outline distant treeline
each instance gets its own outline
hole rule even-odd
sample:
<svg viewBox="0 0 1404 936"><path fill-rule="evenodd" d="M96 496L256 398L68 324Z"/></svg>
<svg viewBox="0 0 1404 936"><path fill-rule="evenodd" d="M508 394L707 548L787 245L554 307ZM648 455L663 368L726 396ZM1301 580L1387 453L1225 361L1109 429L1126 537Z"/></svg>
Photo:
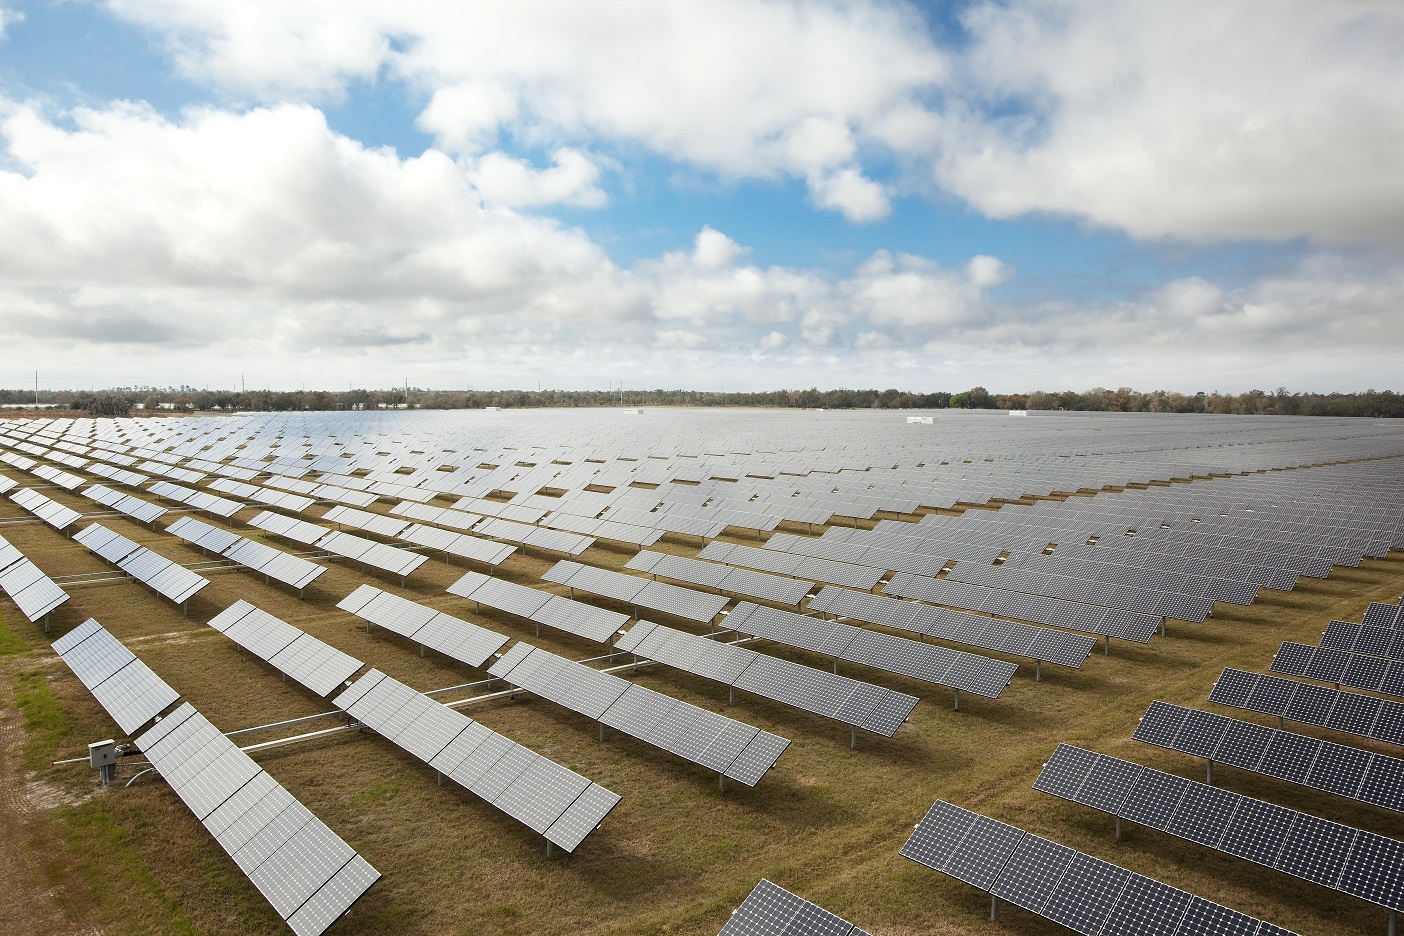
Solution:
<svg viewBox="0 0 1404 936"><path fill-rule="evenodd" d="M452 409L629 406L701 406L848 409L992 409L1389 417L1404 417L1404 396L1387 390L1326 394L1252 390L1238 395L1202 392L1190 395L1166 391L1141 392L1128 388L996 395L979 386L960 392L915 393L896 389L779 390L759 392L729 392L674 390L585 391L521 390L479 391L432 391L419 389L324 391L213 391L191 388L128 387L97 391L40 391L38 401L102 416L138 414L142 412L349 410L391 408ZM0 405L35 403L34 391L0 389Z"/></svg>

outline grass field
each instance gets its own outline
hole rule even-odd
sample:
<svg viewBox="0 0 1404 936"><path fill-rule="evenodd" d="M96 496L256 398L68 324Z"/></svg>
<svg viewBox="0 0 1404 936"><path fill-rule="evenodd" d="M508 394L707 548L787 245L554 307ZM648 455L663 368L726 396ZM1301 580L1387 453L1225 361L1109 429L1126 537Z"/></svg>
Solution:
<svg viewBox="0 0 1404 936"><path fill-rule="evenodd" d="M1315 642L1330 618L1358 619L1369 600L1397 600L1404 587L1404 556L1396 553L1239 607L1221 604L1204 624L1176 623L1145 647L1114 641L1108 657L1097 651L1079 671L1045 665L1042 683L1025 664L999 700L965 697L956 713L947 690L848 663L841 672L923 697L911 720L891 740L863 734L856 752L842 724L748 696L728 708L725 687L661 668L640 669L638 682L795 740L758 787L718 789L715 774L613 731L600 742L593 722L537 698L521 697L471 706L467 714L622 795L623 801L573 855L546 856L543 839L453 784L438 787L432 770L372 733L347 733L254 755L263 766L384 874L332 933L715 933L758 879L765 877L883 936L910 934L1061 933L1061 928L1010 906L991 924L986 895L897 856L912 826L936 798L947 799L1305 934L1382 933L1386 913L1360 901L1151 830L1130 826L1116 843L1111 818L1032 790L1042 760L1063 740L1202 780L1203 761L1131 741L1138 717L1154 698L1204 708L1212 681L1224 665L1264 671L1281 640ZM0 638L0 822L7 830L0 866L0 900L9 933L285 933L277 916L157 774L123 788L136 769L124 765L117 784L104 789L86 765L50 767L50 759L83 756L88 742L112 736L115 726L47 644L89 616L95 617L225 732L331 709L204 624L240 597L423 691L473 681L483 674L378 629L373 633L333 605L363 581L577 659L598 654L598 646L494 613L475 614L471 603L443 592L468 566L435 557L401 585L340 560L301 599L249 572L220 573L191 603L188 615L133 581L73 588L47 636L4 604ZM1404 816L1223 766L1215 775L1222 786L1394 837L1404 837ZM104 561L44 526L24 523L0 531L51 576L112 570ZM199 561L199 551L160 531L113 518L104 524L178 562ZM555 558L517 552L497 574L536 586ZM633 552L596 545L583 561L618 568ZM772 645L765 652L822 666L827 661ZM695 538L656 547L695 556ZM51 489L49 495L82 510L92 503ZM14 504L0 500L0 518L24 516Z"/></svg>

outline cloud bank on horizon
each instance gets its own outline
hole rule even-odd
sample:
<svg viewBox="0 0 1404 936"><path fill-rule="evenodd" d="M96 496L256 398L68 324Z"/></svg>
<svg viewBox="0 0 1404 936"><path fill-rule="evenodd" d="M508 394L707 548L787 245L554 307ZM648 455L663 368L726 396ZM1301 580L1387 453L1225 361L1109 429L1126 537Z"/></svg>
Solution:
<svg viewBox="0 0 1404 936"><path fill-rule="evenodd" d="M1143 389L1396 389L1404 333L1404 9L1389 0L1093 3L1056 0L963 3L946 16L906 2L726 0L705 4L456 2L114 0L48 5L0 6L0 306L0 386L26 385L35 366L55 385L165 383L228 385L242 373L259 386L600 387L768 388L805 385L1014 391L1128 385ZM118 37L106 58L89 47L102 34Z"/></svg>

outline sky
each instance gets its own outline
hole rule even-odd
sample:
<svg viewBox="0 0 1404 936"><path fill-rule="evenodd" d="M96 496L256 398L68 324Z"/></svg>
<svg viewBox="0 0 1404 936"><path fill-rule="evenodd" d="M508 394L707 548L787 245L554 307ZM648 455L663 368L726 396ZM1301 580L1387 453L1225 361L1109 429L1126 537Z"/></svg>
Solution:
<svg viewBox="0 0 1404 936"><path fill-rule="evenodd" d="M0 0L0 388L76 388L141 385L290 390L358 387L755 390L817 386L1015 392L1125 386L1191 392L1404 390L1404 4L1391 0L1123 0L908 3L895 0L710 0L706 3L412 0Z"/></svg>

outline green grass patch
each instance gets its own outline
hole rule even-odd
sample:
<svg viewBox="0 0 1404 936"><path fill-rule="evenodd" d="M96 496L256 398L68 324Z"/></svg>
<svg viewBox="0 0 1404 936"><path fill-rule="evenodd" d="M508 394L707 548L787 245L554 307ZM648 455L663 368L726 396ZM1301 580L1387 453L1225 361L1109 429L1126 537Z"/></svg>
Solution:
<svg viewBox="0 0 1404 936"><path fill-rule="evenodd" d="M368 803L386 799L393 797L398 791L398 786L394 784L390 784L382 782L376 782L361 794L361 800Z"/></svg>
<svg viewBox="0 0 1404 936"><path fill-rule="evenodd" d="M132 895L139 895L140 913L103 920L110 932L199 936L199 930L149 871L136 851L128 842L126 832L96 803L90 803L59 810L56 817L72 859L71 869L86 883L86 898L92 900L100 913L129 901Z"/></svg>
<svg viewBox="0 0 1404 936"><path fill-rule="evenodd" d="M18 675L15 690L15 707L23 715L27 737L26 748L31 760L46 759L51 756L59 741L68 731L68 720L52 691L45 676L38 672L29 672Z"/></svg>
<svg viewBox="0 0 1404 936"><path fill-rule="evenodd" d="M0 656L9 656L26 652L29 648L17 635L6 626L4 619L0 617Z"/></svg>

